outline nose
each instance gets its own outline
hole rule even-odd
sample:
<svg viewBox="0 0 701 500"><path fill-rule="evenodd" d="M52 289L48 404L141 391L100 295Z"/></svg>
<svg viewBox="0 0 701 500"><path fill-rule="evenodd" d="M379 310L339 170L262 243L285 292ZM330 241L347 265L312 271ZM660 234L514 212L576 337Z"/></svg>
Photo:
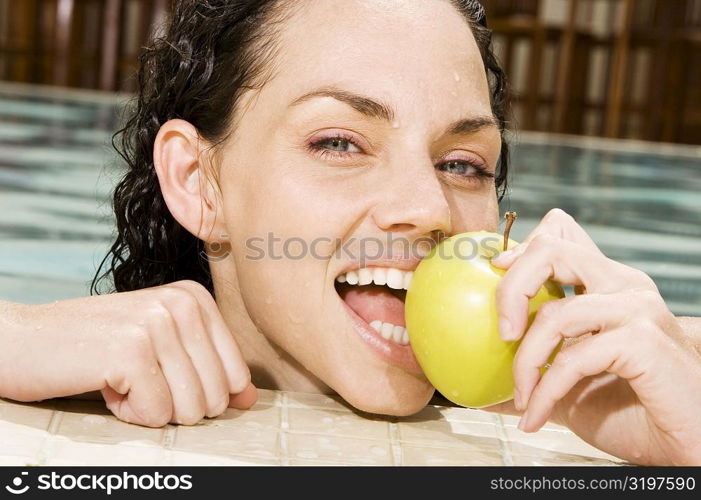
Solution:
<svg viewBox="0 0 701 500"><path fill-rule="evenodd" d="M451 228L450 207L443 188L435 172L432 162L428 158L420 160L413 158L410 165L406 159L395 168L388 168L387 189L383 190L383 198L373 211L374 222L384 232L402 233L409 238L416 238L429 235L435 238L438 233L450 234Z"/></svg>

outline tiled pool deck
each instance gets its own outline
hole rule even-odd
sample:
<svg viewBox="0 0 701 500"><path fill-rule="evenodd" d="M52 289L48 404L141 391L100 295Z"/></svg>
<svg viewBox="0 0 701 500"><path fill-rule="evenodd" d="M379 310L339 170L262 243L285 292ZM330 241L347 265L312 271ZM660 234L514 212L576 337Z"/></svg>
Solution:
<svg viewBox="0 0 701 500"><path fill-rule="evenodd" d="M586 444L565 428L550 424L536 434L525 434L518 430L516 418L467 409L430 406L410 418L394 419L358 414L337 399L321 395L260 390L260 402L249 411L229 410L218 418L205 420L195 426L167 426L156 430L120 422L98 402L65 400L29 405L0 400L0 465L526 465L619 465L620 461Z"/></svg>

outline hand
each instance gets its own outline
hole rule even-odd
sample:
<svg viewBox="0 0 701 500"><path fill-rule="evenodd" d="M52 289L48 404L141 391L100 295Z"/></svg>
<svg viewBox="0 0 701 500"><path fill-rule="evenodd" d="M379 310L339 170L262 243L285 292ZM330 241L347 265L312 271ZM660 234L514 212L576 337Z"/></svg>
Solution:
<svg viewBox="0 0 701 500"><path fill-rule="evenodd" d="M572 218L560 210L552 210L520 246L493 259L493 265L508 269L497 290L497 307L500 312L500 331L505 340L522 340L514 360L515 408L524 411L519 427L526 432L536 431L552 416L568 426L583 439L611 454L641 464L701 464L701 358L664 302L651 278L639 271L607 258ZM582 294L543 304L527 332L527 300L549 279L578 287ZM565 344L543 376L540 371L563 338Z"/></svg>
<svg viewBox="0 0 701 500"><path fill-rule="evenodd" d="M256 400L256 390L250 381L250 372L234 339L223 320L212 297L205 288L194 282L182 281L162 286L130 292L70 300L37 306L19 306L15 315L3 314L15 327L0 329L0 396L21 401L33 401L100 390L110 411L124 421L155 427L169 423L194 424L203 418L220 415L229 405L243 409L251 406Z"/></svg>

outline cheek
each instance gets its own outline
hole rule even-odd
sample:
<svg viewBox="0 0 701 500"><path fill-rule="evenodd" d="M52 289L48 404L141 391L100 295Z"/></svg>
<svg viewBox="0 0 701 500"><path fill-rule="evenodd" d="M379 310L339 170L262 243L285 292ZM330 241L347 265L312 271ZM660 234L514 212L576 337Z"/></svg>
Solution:
<svg viewBox="0 0 701 500"><path fill-rule="evenodd" d="M493 186L484 186L486 187L478 192L473 192L467 193L455 191L450 191L446 194L449 204L451 212L452 229L455 234L479 230L484 230L492 232L497 232L499 221L499 207L496 193Z"/></svg>
<svg viewBox="0 0 701 500"><path fill-rule="evenodd" d="M343 170L321 165L296 152L287 152L286 154L270 155L269 159L259 162L257 166L250 165L246 171L241 170L239 178L244 180L238 183L234 175L225 183L224 208L227 224L230 228L233 239L241 239L242 235L267 236L271 234L282 239L296 238L314 246L322 255L326 249L332 253L336 239L343 239L367 210L367 197L353 193L367 193L367 187L361 179L354 179Z"/></svg>

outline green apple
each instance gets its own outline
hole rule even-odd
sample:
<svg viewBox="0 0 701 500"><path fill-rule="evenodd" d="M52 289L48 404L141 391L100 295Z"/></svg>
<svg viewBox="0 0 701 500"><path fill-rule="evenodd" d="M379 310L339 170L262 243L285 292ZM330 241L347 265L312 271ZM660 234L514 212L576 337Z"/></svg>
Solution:
<svg viewBox="0 0 701 500"><path fill-rule="evenodd" d="M520 342L504 342L499 335L495 291L505 271L492 265L491 260L503 248L503 237L499 234L482 231L460 234L444 240L431 251L418 265L406 295L405 310L406 324L413 352L429 381L448 399L459 405L478 408L495 404L512 399L514 386L512 371L513 360ZM561 285L548 281L529 302L529 326L540 304L564 297ZM516 242L509 240L508 248L515 246Z"/></svg>

